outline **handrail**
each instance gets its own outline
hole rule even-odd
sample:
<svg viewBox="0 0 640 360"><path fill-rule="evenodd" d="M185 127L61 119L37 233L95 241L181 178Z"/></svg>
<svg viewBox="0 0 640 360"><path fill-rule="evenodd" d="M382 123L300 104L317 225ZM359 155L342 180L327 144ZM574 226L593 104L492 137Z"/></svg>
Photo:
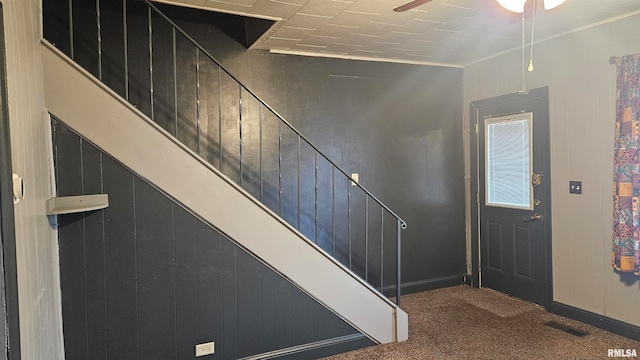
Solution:
<svg viewBox="0 0 640 360"><path fill-rule="evenodd" d="M333 258L366 283L382 293L385 289L385 279L391 283L391 270L385 275L385 260L393 257L384 253L392 243L391 229L384 224L390 220L395 222L396 280L396 305L400 307L401 287L401 231L407 227L406 222L326 155L274 109L223 67L221 63L149 0L129 0L136 5L127 6L127 0L122 0L123 63L114 63L124 69L124 99L161 127L163 123L171 128L176 141L193 150L214 168L219 161L219 172L250 194L253 187L255 199L266 206L277 206L280 218L301 233L325 255ZM73 7L69 12L69 23L56 23L58 32L69 36L69 55L73 60L76 46L85 54L93 52L97 57L97 66L94 73L100 81L108 81L103 78L103 57L100 0L95 0L97 46L90 37L74 30ZM184 56L194 50L195 72L195 98L182 103L178 95L178 69L178 55ZM222 116L222 95L226 101L231 97L231 109L237 127L223 135L222 122L234 119ZM156 89L154 66L157 60L169 68L173 65L170 83L163 84L162 79ZM209 105L217 106L217 134L210 139L210 129L215 129L215 116L212 124L208 119L201 129L201 99L207 120ZM154 41L164 41L163 35L173 44L167 48L167 58L156 58ZM149 63L130 73L129 57L148 57ZM210 97L206 86L201 94L201 79L213 82L218 99ZM187 104L195 99L195 114L179 113L179 107ZM277 156L277 169L267 167L263 174L263 154L275 161ZM250 135L259 125L259 140L245 142L246 133ZM129 37L130 30L144 29L144 37ZM155 14L161 23L160 38L154 32ZM189 50L183 53L177 49L177 34L182 42ZM89 72L96 66L84 57L81 61ZM179 129L186 129L190 137L180 140ZM221 86L223 81L234 89L223 93ZM269 127L275 130L263 134L264 120ZM52 36L64 43L64 39L54 31ZM54 16L48 18L44 18L52 23L60 20ZM259 156L257 162L251 162L252 155ZM369 236L376 232L373 244ZM336 197L336 191L343 192L340 198ZM203 149L214 158L203 155ZM263 140L267 141L267 147L263 149ZM257 111L251 112L255 104ZM164 50L161 44L159 54Z"/></svg>
<svg viewBox="0 0 640 360"><path fill-rule="evenodd" d="M328 157L293 126L289 122L251 90L249 89L232 74L226 70L220 62L216 59L205 49L154 5L148 0L143 0L147 5L153 9L156 13L162 17L212 61L222 70L235 81L245 90L259 101L263 105L276 116L310 146L328 161L351 181L393 216L400 221L402 225L402 229L406 229L407 225L405 221L392 210L369 191L357 182L332 160Z"/></svg>

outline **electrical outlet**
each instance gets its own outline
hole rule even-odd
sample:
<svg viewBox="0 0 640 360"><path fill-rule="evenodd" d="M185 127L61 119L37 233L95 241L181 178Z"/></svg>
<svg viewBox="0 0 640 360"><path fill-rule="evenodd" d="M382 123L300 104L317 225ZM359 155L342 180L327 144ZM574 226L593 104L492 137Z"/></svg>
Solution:
<svg viewBox="0 0 640 360"><path fill-rule="evenodd" d="M204 343L195 345L195 356L198 357L207 355L212 354L215 352L215 344L214 342L210 342L208 343Z"/></svg>
<svg viewBox="0 0 640 360"><path fill-rule="evenodd" d="M351 177L353 180L352 182L351 180L351 185L354 186L356 186L356 183L359 182L359 174L357 173L352 173Z"/></svg>

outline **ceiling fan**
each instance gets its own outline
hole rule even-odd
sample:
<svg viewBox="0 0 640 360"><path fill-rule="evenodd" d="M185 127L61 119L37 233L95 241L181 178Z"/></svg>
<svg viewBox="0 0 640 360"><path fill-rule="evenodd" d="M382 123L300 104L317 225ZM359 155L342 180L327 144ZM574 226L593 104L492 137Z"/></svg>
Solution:
<svg viewBox="0 0 640 360"><path fill-rule="evenodd" d="M410 2L403 5L397 7L393 9L393 11L398 12L402 12L407 11L414 8L432 1L433 0L415 0Z"/></svg>
<svg viewBox="0 0 640 360"><path fill-rule="evenodd" d="M527 0L496 0L499 4L508 10L517 13L523 13ZM397 7L392 10L398 12L404 12L424 4L428 3L433 0L415 0L402 5ZM544 0L544 6L545 10L549 10L554 8L566 1L564 0Z"/></svg>

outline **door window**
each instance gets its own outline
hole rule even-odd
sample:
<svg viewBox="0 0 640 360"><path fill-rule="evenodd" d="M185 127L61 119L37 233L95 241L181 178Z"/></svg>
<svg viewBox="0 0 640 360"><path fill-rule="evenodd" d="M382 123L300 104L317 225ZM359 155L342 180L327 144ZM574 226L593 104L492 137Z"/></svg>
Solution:
<svg viewBox="0 0 640 360"><path fill-rule="evenodd" d="M527 210L533 210L533 190L531 180L533 173L532 166L533 162L532 155L532 113L519 114L487 119L485 121L485 185L485 205L490 206L512 208Z"/></svg>

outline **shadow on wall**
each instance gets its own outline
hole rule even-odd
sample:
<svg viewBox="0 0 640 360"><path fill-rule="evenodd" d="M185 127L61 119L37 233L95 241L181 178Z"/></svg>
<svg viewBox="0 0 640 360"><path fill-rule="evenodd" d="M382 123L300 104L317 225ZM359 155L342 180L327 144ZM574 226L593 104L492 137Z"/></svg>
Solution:
<svg viewBox="0 0 640 360"><path fill-rule="evenodd" d="M620 282L625 284L627 286L632 286L636 284L638 284L639 289L640 287L640 276L638 276L632 273L628 272L618 272L620 280Z"/></svg>

